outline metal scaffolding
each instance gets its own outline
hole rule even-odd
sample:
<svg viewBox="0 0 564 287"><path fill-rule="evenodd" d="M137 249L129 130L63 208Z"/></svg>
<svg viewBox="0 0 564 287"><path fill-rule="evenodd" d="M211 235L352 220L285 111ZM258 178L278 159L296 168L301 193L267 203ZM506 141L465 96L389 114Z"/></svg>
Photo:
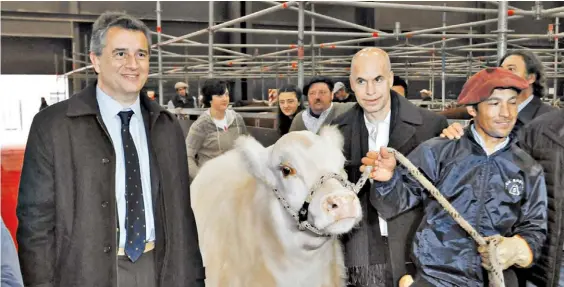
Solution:
<svg viewBox="0 0 564 287"><path fill-rule="evenodd" d="M373 43L388 52L392 61L392 69L402 71L407 80L429 80L430 90L435 86L435 78L440 72L441 82L441 103L446 101L446 80L451 79L465 78L489 65L493 65L509 50L527 48L517 44L533 40L540 41L546 40L550 47L528 49L537 54L544 64L548 78L554 79L554 99L556 99L557 83L559 66L563 65L559 53L564 51L558 44L558 39L564 37L564 33L559 33L559 17L564 16L564 7L544 9L539 5L533 6L531 10L523 10L512 7L506 1L492 2L498 7L490 9L407 4L403 3L316 1L318 5L334 5L384 9L410 9L442 12L442 26L410 31L400 31L401 23L397 22L393 32L386 32L321 14L316 11L313 2L289 2L261 1L271 7L220 23L214 19L214 2L209 2L209 24L206 28L183 35L176 36L163 33L161 18L162 13L161 4L158 0L156 4L157 24L156 34L157 42L150 47L158 52L150 57L158 59L150 64L149 77L158 80L159 95L163 95L163 80L213 77L233 79L263 79L274 78L296 78L299 87L304 86L304 78L322 74L331 77L348 77L351 58L355 51L361 49L361 43ZM297 31L269 29L235 28L233 25L277 12L283 10L292 10L298 13ZM214 39L214 33L236 33L282 35L295 35L295 42L268 44L249 43L235 44L217 43ZM81 54L74 45L71 54L63 53L63 60L74 62L73 71L63 71L64 76L79 79L91 79L96 75L88 70L93 67L88 63L87 49ZM511 21L525 17L536 19L546 18L555 20L544 34L519 34L509 29ZM484 15L497 15L496 18L458 24L447 25L446 13L468 13ZM320 31L316 26L316 19L328 21L350 32ZM167 47L182 47L186 51L200 47L207 47L207 55L184 54L167 51ZM268 49L274 52L248 54L232 50L238 48ZM477 33L476 28L497 23L497 30L484 34ZM316 37L345 37L351 39L320 43ZM347 55L329 56L324 51L351 50ZM208 33L208 43L201 43L190 39ZM458 39L466 39L468 44L453 45L449 43ZM305 30L305 16L310 17L310 30ZM412 39L419 39L430 42L414 45ZM395 44L377 44L394 39ZM310 43L305 45L304 36L310 36ZM460 33L469 28L469 33ZM163 96L158 99L163 105ZM474 39L484 39L477 43ZM59 58L55 54L55 64Z"/></svg>

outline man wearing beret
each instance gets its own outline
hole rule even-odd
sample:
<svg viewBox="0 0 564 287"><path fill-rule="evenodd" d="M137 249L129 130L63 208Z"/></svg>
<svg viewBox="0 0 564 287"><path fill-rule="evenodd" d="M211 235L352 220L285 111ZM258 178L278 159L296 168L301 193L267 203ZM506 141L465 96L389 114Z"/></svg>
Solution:
<svg viewBox="0 0 564 287"><path fill-rule="evenodd" d="M547 232L547 200L545 182L541 167L526 153L513 144L515 140L510 134L516 121L517 109L516 96L529 85L525 80L501 68L488 68L477 73L467 81L458 99L459 103L466 106L473 120L462 137L457 140L435 138L423 143L408 156L409 160L436 186L457 211L484 237L500 236L501 241L498 247L498 259L504 270L513 266L529 268L538 257ZM368 165L373 166L371 177L375 182L372 187L371 204L377 208L381 216L390 218L420 205L424 205L425 213L414 239L412 251L417 270L412 286L487 286L488 277L485 270L491 268L487 255L438 203L404 167L396 168L396 158L383 147L379 152L369 152L362 162L361 172ZM505 286L517 286L507 281Z"/></svg>

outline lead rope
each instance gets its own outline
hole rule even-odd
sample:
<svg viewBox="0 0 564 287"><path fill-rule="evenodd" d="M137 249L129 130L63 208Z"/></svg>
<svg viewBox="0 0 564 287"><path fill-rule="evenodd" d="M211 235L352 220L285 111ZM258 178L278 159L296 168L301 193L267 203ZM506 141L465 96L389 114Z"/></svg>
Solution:
<svg viewBox="0 0 564 287"><path fill-rule="evenodd" d="M490 287L505 287L503 273L503 269L497 258L497 248L501 240L501 236L494 236L488 241L479 234L456 210L442 195L438 189L403 155L393 148L387 148L388 151L394 155L398 162L405 166L413 177L424 186L438 202L469 235L476 241L479 246L484 246L488 249L491 268L488 272L489 284ZM275 195L289 213L298 223L298 228L302 231L306 229L319 236L331 236L313 226L307 221L308 207L312 199L314 192L328 179L332 178L336 179L345 187L357 193L361 190L369 178L372 167L366 168L358 182L354 185L339 175L334 173L322 176L318 182L312 187L301 209L297 213L293 210L278 189L273 188Z"/></svg>
<svg viewBox="0 0 564 287"><path fill-rule="evenodd" d="M475 241L480 246L485 246L488 248L491 266L491 271L488 271L489 285L491 287L505 287L502 267L497 258L497 248L501 240L499 236L494 236L489 242L476 231L456 210L432 183L420 172L418 168L411 163L406 157L396 150L392 148L387 148L388 152L392 153L399 162L406 167L411 175L426 188L429 192L438 202L452 217ZM367 172L365 171L363 178Z"/></svg>

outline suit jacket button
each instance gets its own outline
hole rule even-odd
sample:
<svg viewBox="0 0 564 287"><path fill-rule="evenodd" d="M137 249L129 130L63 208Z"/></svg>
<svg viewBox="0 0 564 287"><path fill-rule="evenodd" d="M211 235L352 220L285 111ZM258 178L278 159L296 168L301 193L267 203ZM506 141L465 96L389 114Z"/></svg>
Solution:
<svg viewBox="0 0 564 287"><path fill-rule="evenodd" d="M107 164L111 161L109 159L105 158L103 158L102 161L103 164Z"/></svg>
<svg viewBox="0 0 564 287"><path fill-rule="evenodd" d="M104 247L104 253L109 253L111 250L111 246L108 246Z"/></svg>
<svg viewBox="0 0 564 287"><path fill-rule="evenodd" d="M101 206L105 208L106 207L108 206L108 202L107 201L103 201L101 204Z"/></svg>

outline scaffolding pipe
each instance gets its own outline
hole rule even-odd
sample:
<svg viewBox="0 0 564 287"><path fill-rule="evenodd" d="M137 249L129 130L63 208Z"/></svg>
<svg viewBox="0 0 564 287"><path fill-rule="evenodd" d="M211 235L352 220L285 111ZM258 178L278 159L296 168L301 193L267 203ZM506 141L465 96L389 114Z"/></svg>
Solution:
<svg viewBox="0 0 564 287"><path fill-rule="evenodd" d="M498 8L498 28L497 33L499 33L498 40L498 49L497 51L498 61L506 54L507 50L507 23L508 25L507 16L508 5L507 1L500 1Z"/></svg>
<svg viewBox="0 0 564 287"><path fill-rule="evenodd" d="M430 89L431 93L431 98L433 102L434 100L434 94L435 90L434 81L434 74L435 76L434 70L435 56L435 52L433 51L432 55L431 64L432 62L431 71L431 85ZM433 50L435 47L433 44L433 46Z"/></svg>
<svg viewBox="0 0 564 287"><path fill-rule="evenodd" d="M350 36L370 38L373 40L378 38L387 39L396 38L396 35L383 35L377 34L369 33L347 32L311 31L305 31L304 35L327 36L352 37ZM298 31L267 29L256 29L234 28L224 28L215 31L217 32L238 33L256 34L297 35ZM400 37L405 38L442 38L442 34L414 34L420 31L414 31L412 32L405 32L397 35ZM447 34L446 38L481 38L479 39L497 37L497 34ZM546 34L514 34L508 35L512 38L522 38L526 37L531 38L546 38ZM441 32L442 27L430 28L435 30L430 32ZM448 27L471 24L469 22L464 24L458 24L446 27L449 29L453 29ZM490 19L488 23L497 22L497 19ZM564 37L564 34L559 34L558 37ZM479 23L481 26L483 23Z"/></svg>
<svg viewBox="0 0 564 287"><path fill-rule="evenodd" d="M216 30L234 25L243 22L262 16L266 15L273 12L284 9L293 5L296 5L296 2L291 1L289 2L281 3L277 3L277 6L272 7L259 11L255 12L239 18L224 22L220 24L210 27L188 34L171 39L159 44L163 45L162 46L177 42L186 39L198 36L204 34L210 30Z"/></svg>
<svg viewBox="0 0 564 287"><path fill-rule="evenodd" d="M446 56L445 52L446 44L444 41L445 40L444 35L446 34L446 30L441 31L443 35L442 52L442 67L441 78L441 82L442 92L441 90L442 96L442 108L444 111L444 106L446 98L445 92L446 86L446 74L445 76L446 70L445 72L446 66ZM446 12L443 12L442 19L442 23L443 27L446 27Z"/></svg>
<svg viewBox="0 0 564 287"><path fill-rule="evenodd" d="M452 12L484 14L484 15L491 14L496 14L499 12L495 9L489 9L465 7L450 7L444 6L422 5L405 4L395 3L369 2L337 1L320 1L320 3L336 5L342 5L369 8L382 8L405 9L409 9L423 11ZM550 9L540 11L539 15L544 17L549 16L562 16L554 14L564 11L564 6ZM516 15L536 16L537 12L518 9L512 11ZM499 1L501 5L501 2L506 2L507 1Z"/></svg>
<svg viewBox="0 0 564 287"><path fill-rule="evenodd" d="M66 69L66 62L63 60L63 64L62 67L63 73L66 77L67 74ZM66 56L67 54L66 49L63 49L63 58L64 59L68 56ZM72 71L68 72L71 73L72 73Z"/></svg>
<svg viewBox="0 0 564 287"><path fill-rule="evenodd" d="M348 27L372 33L375 32L382 34L388 34L388 33L360 25L346 21L332 17L313 12L307 11L303 11L306 15L314 17L328 21L339 25ZM261 1L272 5L280 5L280 3L275 1ZM295 7L290 7L290 9L295 11L299 11L299 9Z"/></svg>
<svg viewBox="0 0 564 287"><path fill-rule="evenodd" d="M214 50L218 51L232 54L238 56L247 57L251 57L251 56L246 54L231 50L214 47ZM186 39L185 38L182 42L194 44L201 44L201 43L194 41ZM166 38L170 39L174 38L174 36L165 34L161 32L161 36ZM155 32L151 31L151 34L158 34ZM186 55L181 55L184 56Z"/></svg>
<svg viewBox="0 0 564 287"><path fill-rule="evenodd" d="M217 30L217 32L234 33L260 34L272 34L274 33L278 35L297 35L299 31L295 30L286 30L264 29L259 29L237 28L222 28L224 29ZM342 32L320 31L315 31L304 31L304 35L323 36L351 37L370 37L374 34L366 32L367 33L359 32ZM311 17L312 21L314 21L315 17Z"/></svg>
<svg viewBox="0 0 564 287"><path fill-rule="evenodd" d="M311 44L311 48L310 46L311 52L311 63L312 73L315 74L316 59L315 58L315 39L316 41L315 35L316 37L315 30L315 17L311 17L311 40L310 38ZM311 6L311 12L315 14L315 3L314 5L312 1Z"/></svg>
<svg viewBox="0 0 564 287"><path fill-rule="evenodd" d="M554 55L554 72L553 70L554 78L553 88L554 92L553 97L554 102L556 102L557 97L557 93L558 81L556 77L557 77L558 69L558 52L555 52ZM554 33L558 35L559 29L559 17L555 17L555 22ZM558 51L559 46L559 42L558 39L554 39L554 49Z"/></svg>
<svg viewBox="0 0 564 287"><path fill-rule="evenodd" d="M84 36L84 49L85 53L84 57L85 61L85 65L88 66L89 62L89 58L88 53L89 49L88 40L88 36L86 33ZM86 86L90 85L89 84L89 72L90 71L86 70Z"/></svg>
<svg viewBox="0 0 564 287"><path fill-rule="evenodd" d="M293 47L297 45L275 44L213 44L214 47L245 48L282 48ZM382 49L390 51L431 51L433 48L426 48L418 46L412 47L379 47ZM340 45L316 44L315 46L320 48L327 49L359 49L359 46L347 45ZM450 47L445 50L450 51L454 50L458 51L467 51L471 50L485 52L493 52L497 51L497 48L486 48L472 49L466 46L459 46L464 48L459 49L458 47ZM181 46L208 47L208 44L171 44L171 46ZM554 48L538 48L534 49L530 49L531 51L542 52L554 52ZM260 55L254 57L259 57L263 58L268 56L275 55L273 52L268 54ZM299 48L295 47L283 52L294 52ZM238 59L241 60L251 60L249 59ZM520 41L524 39L519 39Z"/></svg>
<svg viewBox="0 0 564 287"><path fill-rule="evenodd" d="M163 73L162 60L162 49L160 44L161 42L161 33L162 29L161 14L162 11L160 1L157 0L156 3L157 22L157 26L158 56L158 72L159 76L160 76L158 81L159 99L159 103L162 107L164 103L164 93L162 77Z"/></svg>
<svg viewBox="0 0 564 287"><path fill-rule="evenodd" d="M470 51L468 54L468 78L470 78L472 74L472 53L474 52ZM469 38L469 45L471 48L473 44L472 42L472 38ZM471 35L473 31L472 27L470 27L470 32L469 34Z"/></svg>
<svg viewBox="0 0 564 287"><path fill-rule="evenodd" d="M212 28L214 25L214 6L213 1L209 1L209 13L208 18L209 22L208 41L208 76L209 78L213 78L213 70L214 66L213 61L213 56L214 36L214 32Z"/></svg>
<svg viewBox="0 0 564 287"><path fill-rule="evenodd" d="M276 58L275 63L276 63L275 68L275 74L279 74L280 63L278 59L279 58ZM281 77L276 77L276 88L279 89L280 87L279 78ZM278 38L275 39L276 43L277 45L278 43ZM278 51L278 50L279 49L275 50Z"/></svg>
<svg viewBox="0 0 564 287"><path fill-rule="evenodd" d="M485 20L460 24L439 27L427 29L417 30L419 31L405 32L398 35L401 37L413 37L417 35L428 33L437 32L443 32L447 30L460 28L480 26L481 25L485 25L490 23L494 23L498 21L498 19L488 19L490 20ZM355 44L373 41L376 39L394 38L396 37L392 34L388 35L384 35L376 37L365 38L357 39L335 42L328 43L323 45L332 45L351 44ZM524 16L512 16L507 19L516 19L521 18ZM435 37L438 35L432 34L426 36L429 37ZM468 35L464 33L464 37L468 37ZM526 38L522 36L521 38ZM443 38L446 36L442 36Z"/></svg>
<svg viewBox="0 0 564 287"><path fill-rule="evenodd" d="M298 24L298 89L302 89L304 85L304 28L304 18L305 4L303 1L299 1Z"/></svg>
<svg viewBox="0 0 564 287"><path fill-rule="evenodd" d="M56 52L54 55L54 63L55 71L55 75L59 75L58 62L58 56ZM64 64L64 61L63 62Z"/></svg>

